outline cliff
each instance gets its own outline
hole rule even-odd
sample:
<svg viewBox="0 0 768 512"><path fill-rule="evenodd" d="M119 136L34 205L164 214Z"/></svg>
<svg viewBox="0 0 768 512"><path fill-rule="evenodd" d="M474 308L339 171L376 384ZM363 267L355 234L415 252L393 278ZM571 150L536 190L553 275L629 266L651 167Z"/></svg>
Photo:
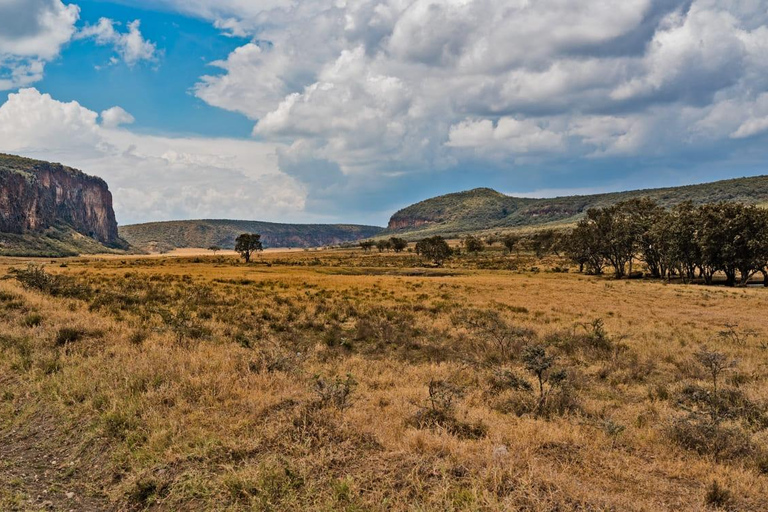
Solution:
<svg viewBox="0 0 768 512"><path fill-rule="evenodd" d="M117 224L112 205L112 197L105 182L101 179L59 164L0 154L0 233L5 233L4 244L23 242L23 237L38 237L56 234L58 239L67 238L78 238L77 233L109 247L124 247L124 242L119 238Z"/></svg>

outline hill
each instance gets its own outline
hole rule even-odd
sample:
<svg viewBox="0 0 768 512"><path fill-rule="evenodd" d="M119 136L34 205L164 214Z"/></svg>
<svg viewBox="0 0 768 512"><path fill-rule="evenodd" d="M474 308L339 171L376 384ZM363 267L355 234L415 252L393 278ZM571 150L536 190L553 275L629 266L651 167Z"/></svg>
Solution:
<svg viewBox="0 0 768 512"><path fill-rule="evenodd" d="M638 197L649 197L668 207L689 200L699 204L723 201L733 201L751 204L768 204L768 176L726 180L710 183L686 186L578 196L570 196L540 199L511 197L491 189L483 188L441 196L423 201L403 209L393 215L383 235L397 234L411 239L432 235L455 236L471 232L575 223L589 208L606 206L625 200Z"/></svg>
<svg viewBox="0 0 768 512"><path fill-rule="evenodd" d="M237 236L243 233L261 233L265 247L315 247L339 244L376 236L384 228L372 226L351 225L295 224L283 224L254 221L232 220L191 220L189 221L171 221L122 226L119 231L121 237L137 248L149 252L164 252L178 248L183 248L219 246L223 248L233 248Z"/></svg>
<svg viewBox="0 0 768 512"><path fill-rule="evenodd" d="M128 246L119 238L117 224L112 205L112 197L107 185L102 179L88 175L78 170L58 164L10 155L0 154L0 255L49 256L62 256L124 249Z"/></svg>

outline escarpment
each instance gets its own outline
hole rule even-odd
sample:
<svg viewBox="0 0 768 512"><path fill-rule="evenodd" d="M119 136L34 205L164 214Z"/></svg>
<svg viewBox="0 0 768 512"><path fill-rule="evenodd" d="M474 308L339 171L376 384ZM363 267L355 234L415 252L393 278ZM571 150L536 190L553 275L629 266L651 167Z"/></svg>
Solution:
<svg viewBox="0 0 768 512"><path fill-rule="evenodd" d="M101 179L59 164L0 154L0 232L21 235L41 233L50 228L70 228L80 234L91 238L105 245L112 246L121 244L112 203L112 196L106 183Z"/></svg>

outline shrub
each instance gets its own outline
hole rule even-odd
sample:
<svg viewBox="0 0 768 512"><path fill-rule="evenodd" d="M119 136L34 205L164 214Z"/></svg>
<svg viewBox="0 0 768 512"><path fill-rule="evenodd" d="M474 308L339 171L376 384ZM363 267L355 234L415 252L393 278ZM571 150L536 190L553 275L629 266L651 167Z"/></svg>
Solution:
<svg viewBox="0 0 768 512"><path fill-rule="evenodd" d="M429 395L424 404L419 406L418 411L407 421L407 425L421 429L442 429L460 438L469 439L478 439L487 436L487 427L480 422L470 424L458 420L455 416L455 401L463 395L462 391L457 387L445 381L439 380L431 380L429 384Z"/></svg>
<svg viewBox="0 0 768 512"><path fill-rule="evenodd" d="M463 325L474 334L475 340L479 345L474 349L505 361L510 359L535 338L535 334L532 330L511 325L501 317L497 311L489 310L472 310L453 316L454 325Z"/></svg>
<svg viewBox="0 0 768 512"><path fill-rule="evenodd" d="M318 403L321 407L332 406L339 410L343 410L351 406L351 402L350 397L357 383L351 374L347 374L346 379L342 379L338 377L332 380L317 376L315 378L314 387L314 391L318 399Z"/></svg>
<svg viewBox="0 0 768 512"><path fill-rule="evenodd" d="M382 345L396 344L398 345L406 342L410 339L413 332L414 317L410 313L394 309L389 309L382 307L374 307L366 313L361 315L356 321L355 339L360 341L365 340L375 341Z"/></svg>
<svg viewBox="0 0 768 512"><path fill-rule="evenodd" d="M705 498L705 504L719 509L730 510L734 509L734 501L732 493L726 488L721 486L717 480L713 480L707 491Z"/></svg>
<svg viewBox="0 0 768 512"><path fill-rule="evenodd" d="M712 421L708 418L701 418L694 415L677 420L669 427L668 434L675 443L684 448L696 452L701 455L711 456L718 460L729 460L751 455L756 452L755 447L743 430L733 426L725 426Z"/></svg>
<svg viewBox="0 0 768 512"><path fill-rule="evenodd" d="M22 320L22 324L27 327L33 328L41 325L43 320L42 315L38 313L31 313Z"/></svg>
<svg viewBox="0 0 768 512"><path fill-rule="evenodd" d="M55 339L55 346L65 346L69 344L77 342L81 340L86 337L87 331L81 328L76 328L67 327L59 329L57 333Z"/></svg>
<svg viewBox="0 0 768 512"><path fill-rule="evenodd" d="M26 269L17 269L13 268L9 270L9 275L14 278L25 288L45 293L54 296L60 297L75 298L85 300L90 294L90 290L84 286L79 284L73 279L66 276L48 274L42 265L29 264Z"/></svg>

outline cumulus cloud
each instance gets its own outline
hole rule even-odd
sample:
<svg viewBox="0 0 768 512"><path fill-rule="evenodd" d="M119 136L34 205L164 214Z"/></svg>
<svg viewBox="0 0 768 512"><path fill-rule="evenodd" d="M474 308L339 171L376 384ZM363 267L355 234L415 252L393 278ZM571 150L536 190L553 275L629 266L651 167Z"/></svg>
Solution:
<svg viewBox="0 0 768 512"><path fill-rule="evenodd" d="M644 168L645 173L720 159L725 162L746 150L756 159L767 155L768 123L768 8L757 0L538 0L361 0L329 2L325 0L124 0L138 5L167 7L206 19L226 34L251 39L213 64L210 73L200 78L192 93L210 105L240 113L254 121L254 139L273 148L274 175L305 191L302 203L313 212L330 212L342 198L364 196L374 188L391 191L456 175L466 169L491 169L495 176L529 176L533 160L539 173L573 164ZM155 45L143 39L137 23L123 32L108 19L79 33L99 43L113 45L128 63L156 57ZM99 133L127 132L113 128L128 121L116 112L102 116ZM16 77L3 77L7 82L30 83L43 71L27 62ZM100 135L100 144L116 144L112 138ZM53 0L33 0L53 6Z"/></svg>
<svg viewBox="0 0 768 512"><path fill-rule="evenodd" d="M353 2L210 2L198 0L181 7L242 35L249 33L254 39L215 64L222 72L203 77L194 93L209 104L245 114L256 121L254 136L285 143L285 168L300 180L315 179L319 169L325 169L331 182L362 176L379 183L388 178L399 181L412 174L480 165L485 160L511 175L530 156L555 163L572 158L631 158L645 153L661 158L767 132L765 116L760 114L758 94L768 88L768 15L762 2L735 0L597 0L518 2L495 0L360 0Z"/></svg>
<svg viewBox="0 0 768 512"><path fill-rule="evenodd" d="M101 125L105 128L117 128L118 126L130 124L134 123L135 119L132 115L120 107L116 106L101 112L100 116L101 120Z"/></svg>
<svg viewBox="0 0 768 512"><path fill-rule="evenodd" d="M0 91L27 85L40 80L43 75L45 63L57 58L64 44L70 41L75 31L75 25L79 18L79 8L73 4L66 5L59 0L0 0Z"/></svg>
<svg viewBox="0 0 768 512"><path fill-rule="evenodd" d="M467 120L451 127L447 146L458 148L470 148L484 152L502 152L502 154L510 152L527 154L537 152L554 152L563 149L564 143L564 138L562 134L547 129L530 120L521 121L513 118L503 117L495 123L488 119L480 120Z"/></svg>
<svg viewBox="0 0 768 512"><path fill-rule="evenodd" d="M62 162L100 176L108 182L113 193L118 220L122 223L167 219L223 217L272 220L298 218L304 211L306 193L302 185L278 169L277 145L245 140L159 137L136 134L114 128L129 120L130 115L118 106L103 112L99 123L99 114L76 102L63 103L34 89L21 89L0 106L0 151Z"/></svg>
<svg viewBox="0 0 768 512"><path fill-rule="evenodd" d="M108 18L100 18L97 24L84 26L76 35L76 39L92 39L99 45L105 46L109 45L114 47L115 51L127 65L132 66L143 60L150 61L157 59L157 45L145 39L140 30L140 20L135 20L127 24L127 32L121 32L116 29L116 22Z"/></svg>

